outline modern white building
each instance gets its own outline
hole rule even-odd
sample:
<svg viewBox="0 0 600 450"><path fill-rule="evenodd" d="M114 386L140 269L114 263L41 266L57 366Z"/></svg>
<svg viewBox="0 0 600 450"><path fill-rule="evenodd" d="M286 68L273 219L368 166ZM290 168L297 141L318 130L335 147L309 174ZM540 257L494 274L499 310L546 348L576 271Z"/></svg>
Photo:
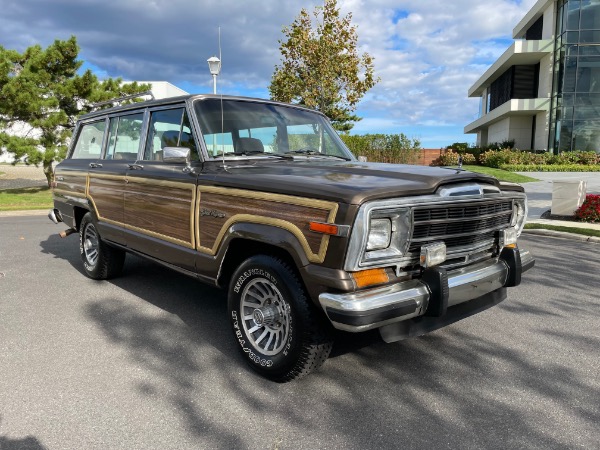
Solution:
<svg viewBox="0 0 600 450"><path fill-rule="evenodd" d="M189 94L189 93L168 82L164 81L138 81L138 83L143 84L151 84L151 91L155 99L160 99L185 95Z"/></svg>
<svg viewBox="0 0 600 450"><path fill-rule="evenodd" d="M555 153L574 150L592 150L600 152L600 0L539 0L513 30L514 42L469 89L468 96L481 98L479 118L465 127L465 133L476 133L478 147L514 139L516 148L523 149L549 150Z"/></svg>

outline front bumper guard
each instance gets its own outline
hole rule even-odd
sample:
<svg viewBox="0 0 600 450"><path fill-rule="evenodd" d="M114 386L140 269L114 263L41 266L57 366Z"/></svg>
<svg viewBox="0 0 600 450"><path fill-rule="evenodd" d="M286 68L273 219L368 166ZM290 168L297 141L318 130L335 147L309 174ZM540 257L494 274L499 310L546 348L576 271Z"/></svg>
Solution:
<svg viewBox="0 0 600 450"><path fill-rule="evenodd" d="M436 270L434 275L381 287L350 293L323 293L319 295L320 304L335 328L352 332L360 332L425 315L439 316L445 314L447 308L484 296L504 287L519 285L521 274L534 266L535 260L529 251L514 249L505 249L499 258L448 272Z"/></svg>

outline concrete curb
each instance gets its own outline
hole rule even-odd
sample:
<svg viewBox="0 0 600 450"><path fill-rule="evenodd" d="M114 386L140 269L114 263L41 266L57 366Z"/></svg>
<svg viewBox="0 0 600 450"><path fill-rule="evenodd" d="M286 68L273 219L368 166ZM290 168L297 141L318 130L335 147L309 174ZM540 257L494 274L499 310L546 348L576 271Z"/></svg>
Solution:
<svg viewBox="0 0 600 450"><path fill-rule="evenodd" d="M541 229L524 229L523 233L535 235L549 236L553 237L557 237L584 242L600 243L600 237L591 236L587 236L579 234L567 232L551 230Z"/></svg>

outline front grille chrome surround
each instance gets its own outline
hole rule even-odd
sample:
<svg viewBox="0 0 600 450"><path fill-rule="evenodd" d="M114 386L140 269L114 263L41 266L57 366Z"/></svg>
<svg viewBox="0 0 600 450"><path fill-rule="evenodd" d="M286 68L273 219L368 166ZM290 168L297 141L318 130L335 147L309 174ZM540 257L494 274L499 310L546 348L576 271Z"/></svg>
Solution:
<svg viewBox="0 0 600 450"><path fill-rule="evenodd" d="M452 260L455 265L471 263L473 256L480 260L484 254L491 257L498 244L498 231L510 227L513 218L515 201L527 202L525 194L520 192L492 190L483 188L478 195L471 190L468 195L459 196L455 195L449 196L435 195L392 199L369 202L360 207L353 227L344 269L350 271L356 271L371 267L394 266L398 269L418 266L421 246L434 242L445 242L447 249L447 260ZM410 209L410 224L407 232L409 240L398 243L403 250L387 257L371 258L366 249L366 239L371 218L392 215L397 211L405 211Z"/></svg>

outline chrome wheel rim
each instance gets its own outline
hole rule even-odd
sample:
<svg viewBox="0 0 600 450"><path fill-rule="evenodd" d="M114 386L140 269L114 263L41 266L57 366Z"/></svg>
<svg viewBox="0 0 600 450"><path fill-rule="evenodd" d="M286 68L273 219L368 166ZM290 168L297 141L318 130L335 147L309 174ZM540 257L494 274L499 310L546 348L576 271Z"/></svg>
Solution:
<svg viewBox="0 0 600 450"><path fill-rule="evenodd" d="M98 259L99 253L99 240L97 232L93 225L89 225L84 228L83 243L83 248L86 260L90 266L95 266Z"/></svg>
<svg viewBox="0 0 600 450"><path fill-rule="evenodd" d="M243 318L242 323L245 333L253 347L262 354L272 356L277 354L283 349L287 342L290 330L290 311L280 292L272 282L264 278L258 278L251 281L242 292L240 304Z"/></svg>

